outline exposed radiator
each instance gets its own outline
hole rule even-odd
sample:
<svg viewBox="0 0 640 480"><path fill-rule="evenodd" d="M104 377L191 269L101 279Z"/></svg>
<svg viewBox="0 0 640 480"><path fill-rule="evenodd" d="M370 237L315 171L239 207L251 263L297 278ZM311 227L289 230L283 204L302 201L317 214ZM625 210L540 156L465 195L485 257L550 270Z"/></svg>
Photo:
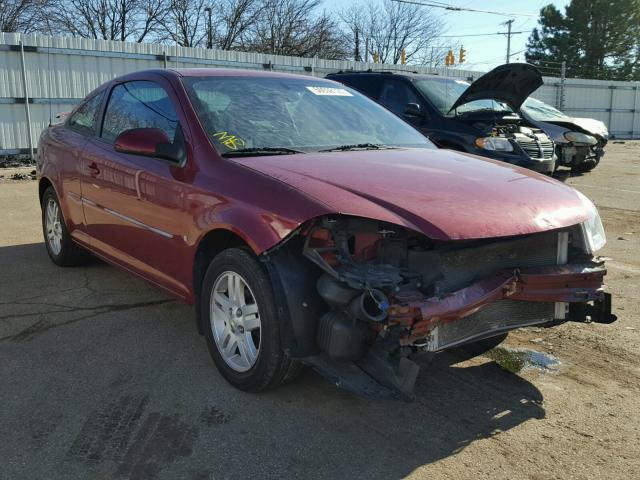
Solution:
<svg viewBox="0 0 640 480"><path fill-rule="evenodd" d="M433 332L427 348L431 351L437 351L474 340L493 336L502 332L521 327L545 323L554 320L555 302L530 302L507 300L501 300L486 307L472 315L437 327Z"/></svg>

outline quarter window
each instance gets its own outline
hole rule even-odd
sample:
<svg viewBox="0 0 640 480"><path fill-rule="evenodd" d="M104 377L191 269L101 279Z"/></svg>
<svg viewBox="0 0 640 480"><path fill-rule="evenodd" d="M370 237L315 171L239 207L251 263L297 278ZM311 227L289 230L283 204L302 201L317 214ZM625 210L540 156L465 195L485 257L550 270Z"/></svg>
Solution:
<svg viewBox="0 0 640 480"><path fill-rule="evenodd" d="M165 132L170 140L174 140L178 123L176 111L166 91L157 84L147 81L135 81L118 85L113 88L104 118L101 137L113 142L119 134L127 130L138 128L157 128Z"/></svg>
<svg viewBox="0 0 640 480"><path fill-rule="evenodd" d="M69 119L68 124L69 127L81 133L88 134L93 134L95 130L96 117L103 98L104 92L100 92L88 100L83 104L73 113Z"/></svg>

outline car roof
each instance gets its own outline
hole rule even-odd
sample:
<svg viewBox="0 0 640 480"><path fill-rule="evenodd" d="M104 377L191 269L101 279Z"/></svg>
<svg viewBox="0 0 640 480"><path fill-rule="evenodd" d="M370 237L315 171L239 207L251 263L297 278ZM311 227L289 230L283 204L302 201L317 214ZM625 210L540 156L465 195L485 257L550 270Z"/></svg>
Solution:
<svg viewBox="0 0 640 480"><path fill-rule="evenodd" d="M144 79L145 75L160 75L166 78L175 79L190 77L241 77L264 78L284 78L304 80L308 80L312 79L316 81L334 83L332 80L321 77L315 77L307 75L280 72L226 68L188 68L180 69L168 68L166 69L150 69L132 72L115 78L112 82L118 82Z"/></svg>
<svg viewBox="0 0 640 480"><path fill-rule="evenodd" d="M411 79L457 79L467 81L470 80L465 77L455 78L453 77L441 76L437 74L427 74L414 72L396 71L341 71L328 74L327 77L350 76L386 76L403 77Z"/></svg>
<svg viewBox="0 0 640 480"><path fill-rule="evenodd" d="M166 71L175 73L177 76L186 77L199 77L222 76L258 77L272 77L283 78L306 79L313 78L308 75L296 74L280 72L242 69L224 68L187 68L183 69L169 69Z"/></svg>

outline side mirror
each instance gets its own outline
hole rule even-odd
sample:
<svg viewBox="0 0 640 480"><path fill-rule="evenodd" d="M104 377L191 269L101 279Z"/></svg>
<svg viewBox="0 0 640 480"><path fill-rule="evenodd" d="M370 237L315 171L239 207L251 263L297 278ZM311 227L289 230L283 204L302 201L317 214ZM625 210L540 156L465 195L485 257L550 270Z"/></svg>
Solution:
<svg viewBox="0 0 640 480"><path fill-rule="evenodd" d="M404 115L407 116L414 117L418 117L422 116L423 112L422 111L421 105L416 103L408 103L405 108Z"/></svg>
<svg viewBox="0 0 640 480"><path fill-rule="evenodd" d="M152 157L162 158L177 163L182 163L185 156L183 145L176 145L172 143L164 131L156 128L137 128L124 131L117 137L114 143L115 150L119 152Z"/></svg>

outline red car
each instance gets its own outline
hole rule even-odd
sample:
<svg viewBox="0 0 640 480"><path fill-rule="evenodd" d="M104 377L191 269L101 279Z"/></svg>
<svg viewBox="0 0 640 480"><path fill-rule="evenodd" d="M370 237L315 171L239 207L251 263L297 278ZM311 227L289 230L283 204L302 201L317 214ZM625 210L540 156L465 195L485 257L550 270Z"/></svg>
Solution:
<svg viewBox="0 0 640 480"><path fill-rule="evenodd" d="M96 89L59 125L49 127L41 136L38 151L39 190L46 248L53 262L63 267L85 261L88 251L196 305L198 329L205 337L216 366L230 383L244 390L257 391L276 386L294 374L300 364L309 365L345 389L368 396L411 398L418 368L411 354L440 351L461 346L478 353L500 343L509 330L529 325L552 324L570 320L612 322L610 296L603 291L604 264L592 255L606 242L597 209L586 197L557 181L517 167L453 151L440 150L395 115L350 88L325 79L284 74L234 70L198 69L145 71L117 78Z"/></svg>

